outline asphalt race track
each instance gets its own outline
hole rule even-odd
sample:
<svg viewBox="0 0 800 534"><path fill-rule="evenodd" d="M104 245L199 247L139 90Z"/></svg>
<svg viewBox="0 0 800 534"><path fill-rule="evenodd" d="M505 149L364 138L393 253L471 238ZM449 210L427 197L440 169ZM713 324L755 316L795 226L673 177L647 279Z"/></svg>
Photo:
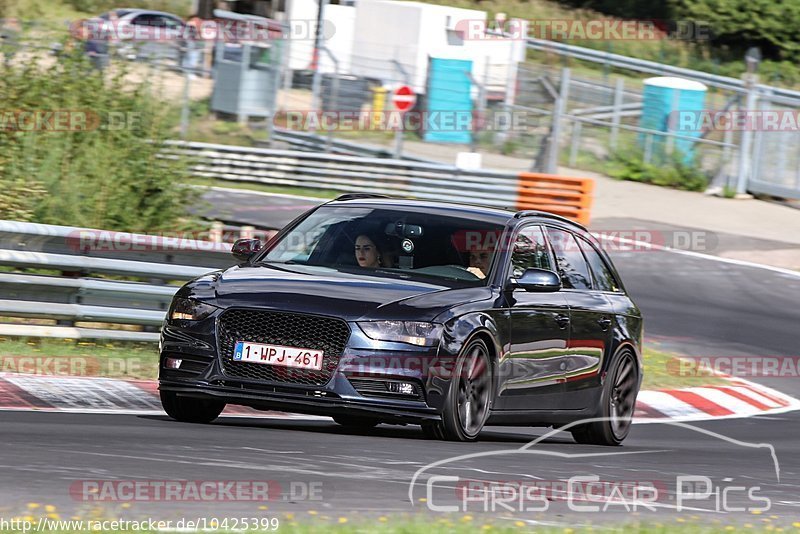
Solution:
<svg viewBox="0 0 800 534"><path fill-rule="evenodd" d="M161 518L282 516L291 511L298 519L366 517L397 513L454 514L488 514L497 519L564 526L631 520L672 521L679 517L721 525L789 525L800 520L800 412L743 419L730 419L679 426L653 423L637 424L621 448L576 445L568 434L559 433L521 450L548 429L488 428L474 444L427 441L417 427L382 426L370 431L350 431L326 419L284 420L225 417L210 425L182 424L157 416L0 412L3 451L0 457L0 517L15 513L30 502L56 505L65 515L99 507L116 516ZM611 252L627 288L644 312L646 339L691 355L797 357L800 277L692 256L652 250ZM146 485L161 481L256 481L269 483L270 503L237 500L136 502L124 508L118 500L97 501L99 495L86 490L88 481L133 481ZM605 493L623 487L616 499L568 501L559 482L578 476L593 477ZM800 376L777 378L745 377L800 397ZM505 492L496 498L480 489L515 486L547 488L543 493L517 499ZM677 487L679 477L692 477L697 494L692 499L690 486ZM248 223L259 225L257 211L249 205ZM235 198L226 207L235 221ZM454 507L450 513L430 510L442 506ZM590 482L573 479L580 489Z"/></svg>
<svg viewBox="0 0 800 534"><path fill-rule="evenodd" d="M768 448L753 448L692 429L658 424L637 424L623 447L613 449L575 444L568 435L559 434L521 454L518 449L545 431L493 428L485 431L480 442L471 444L426 441L417 427L382 426L370 432L348 431L332 422L224 418L211 425L180 424L163 417L7 412L0 413L3 436L1 501L7 511L32 502L53 504L63 513L80 513L97 508L126 517L143 516L174 520L192 517L250 516L290 512L311 519L310 512L334 518L417 512L437 514L426 506L457 506L459 514L489 514L501 518L570 525L634 519L663 521L682 516L733 524L771 519L774 524L790 524L800 518L800 446L793 430L800 424L800 414L711 422L690 425L738 440L773 444L778 461L776 465ZM276 489L265 511L262 502L136 502L123 510L118 502L94 502L94 498L114 499L115 492L90 493L80 490L81 481L136 481L140 483L174 480L266 481ZM619 500L610 505L579 501L567 502L553 489L546 501L528 500L492 510L487 500L474 499L463 505L456 492L470 480L535 483L544 486L554 481L593 474L605 484L655 486L659 494L638 495L648 505ZM682 474L708 478L711 482L702 489L725 499L682 500L683 511L676 512L675 479ZM493 455L457 460L423 471L409 499L409 483L417 471L429 463L476 452ZM744 509L764 507L764 497L770 501L770 509L757 517ZM606 508L605 513L577 511L571 508L592 505ZM433 475L459 476L459 481L429 482ZM744 488L756 488L749 497Z"/></svg>

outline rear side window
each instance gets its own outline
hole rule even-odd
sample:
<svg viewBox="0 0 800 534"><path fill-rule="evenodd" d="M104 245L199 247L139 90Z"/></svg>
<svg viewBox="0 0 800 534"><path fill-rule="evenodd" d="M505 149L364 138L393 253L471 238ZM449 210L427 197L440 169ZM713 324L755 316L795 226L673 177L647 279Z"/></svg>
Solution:
<svg viewBox="0 0 800 534"><path fill-rule="evenodd" d="M566 231L548 227L547 233L555 254L559 274L562 279L563 287L569 289L591 289L591 277L589 268L574 235Z"/></svg>
<svg viewBox="0 0 800 534"><path fill-rule="evenodd" d="M619 285L616 279L606 263L594 246L582 238L580 238L579 243L586 259L589 264L594 280L594 288L603 291L611 291L616 292L620 291Z"/></svg>
<svg viewBox="0 0 800 534"><path fill-rule="evenodd" d="M543 232L541 226L528 226L520 230L515 241L512 256L512 276L518 279L528 268L537 268L541 269L554 270L551 262Z"/></svg>

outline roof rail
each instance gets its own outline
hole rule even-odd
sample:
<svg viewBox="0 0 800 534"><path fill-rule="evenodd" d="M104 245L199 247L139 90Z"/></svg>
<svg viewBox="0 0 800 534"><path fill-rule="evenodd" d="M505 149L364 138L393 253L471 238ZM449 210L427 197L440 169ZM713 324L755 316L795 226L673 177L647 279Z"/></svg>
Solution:
<svg viewBox="0 0 800 534"><path fill-rule="evenodd" d="M340 201L357 199L368 198L397 198L390 195L373 193L347 193L338 196L331 201Z"/></svg>
<svg viewBox="0 0 800 534"><path fill-rule="evenodd" d="M537 210L523 210L515 213L513 217L518 219L528 217L541 217L550 218L571 224L572 225L577 226L581 228L586 229L583 225L569 218L549 212Z"/></svg>

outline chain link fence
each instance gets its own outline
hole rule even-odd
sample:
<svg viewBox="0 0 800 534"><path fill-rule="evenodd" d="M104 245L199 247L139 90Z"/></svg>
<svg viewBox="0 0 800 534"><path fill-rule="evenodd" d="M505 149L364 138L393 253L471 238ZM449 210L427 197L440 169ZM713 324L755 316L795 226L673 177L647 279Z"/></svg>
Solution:
<svg viewBox="0 0 800 534"><path fill-rule="evenodd" d="M644 126L644 79L657 73L657 67L627 58L626 62L589 67L587 61L598 63L602 59L579 54L574 47L545 51L530 44L525 62L516 63L512 57L472 57L464 72L465 83L435 86L433 59L415 46L358 40L348 45L329 40L315 53L311 31L304 38L233 42L216 40L104 41L80 40L66 24L61 33L26 23L16 28L3 24L1 49L4 62L22 64L35 57L46 66L72 47L81 49L94 67L111 75L124 71L132 86L146 83L155 94L181 108L180 138L212 142L249 122L257 144L299 139L285 132L311 133L327 140L325 151L349 144L349 154L360 144L396 157L416 155L402 147L405 140L427 141L431 130L467 131L467 142L461 141L461 150L500 153L528 162L531 170L556 173L559 165L603 172L608 161L623 152L635 152L647 163L661 165L682 147L691 146L690 163L707 175L712 186L724 189L800 198L800 128L705 128L688 131L672 125ZM696 78L708 86L703 113L773 113L798 116L800 97L789 91L698 73ZM395 89L408 85L416 95L414 106L398 120L392 102ZM434 102L454 102L447 113L437 112ZM296 147L320 148L319 142L298 141ZM681 72L682 77L692 79L692 71ZM676 70L664 65L665 75Z"/></svg>

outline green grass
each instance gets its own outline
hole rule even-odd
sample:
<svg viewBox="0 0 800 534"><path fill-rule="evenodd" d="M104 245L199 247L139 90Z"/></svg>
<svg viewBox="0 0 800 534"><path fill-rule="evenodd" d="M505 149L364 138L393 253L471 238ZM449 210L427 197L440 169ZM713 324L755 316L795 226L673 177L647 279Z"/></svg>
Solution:
<svg viewBox="0 0 800 534"><path fill-rule="evenodd" d="M113 342L77 340L4 338L0 337L0 371L16 372L18 367L31 364L17 358L38 358L53 357L61 359L57 363L62 371L86 369L86 372L94 376L135 379L156 378L158 369L157 348L156 343ZM649 348L644 348L645 367L643 389L670 389L723 383L723 379L711 376L681 376L678 355ZM69 374L67 371L58 374Z"/></svg>
<svg viewBox="0 0 800 534"><path fill-rule="evenodd" d="M709 385L724 383L724 379L713 376L682 376L679 355L650 348L644 348L644 378L642 389L652 390L663 389L671 389Z"/></svg>
<svg viewBox="0 0 800 534"><path fill-rule="evenodd" d="M157 344L153 343L119 342L51 339L45 338L8 338L0 337L0 372L32 372L38 374L97 376L125 379L156 379L158 370L158 359Z"/></svg>
<svg viewBox="0 0 800 534"><path fill-rule="evenodd" d="M800 523L790 524L784 521L756 516L749 522L737 523L733 520L715 519L705 522L697 518L671 517L646 521L621 521L615 524L604 523L592 524L590 517L585 518L584 525L571 527L545 526L516 519L504 519L491 514L482 515L420 514L415 516L403 515L380 515L374 518L368 518L356 513L326 512L321 513L280 513L260 512L252 516L264 518L277 518L280 523L278 530L247 530L252 533L277 532L287 534L309 534L321 532L333 534L397 534L430 533L473 534L477 532L491 534L501 534L525 532L540 532L546 534L570 534L580 532L602 532L612 534L666 534L679 530L684 534L703 534L724 533L745 528L749 532L768 532L791 531L800 528ZM86 531L65 529L46 531L60 534L77 533ZM28 513L15 519L25 518L35 524L39 516ZM93 515L85 521L103 521L106 517ZM1 534L19 534L23 530L0 530ZM144 530L118 532L152 532ZM230 531L221 529L214 532L224 533ZM50 512L51 519L58 515L54 512ZM78 519L66 517L61 520ZM552 520L560 521L560 517Z"/></svg>

